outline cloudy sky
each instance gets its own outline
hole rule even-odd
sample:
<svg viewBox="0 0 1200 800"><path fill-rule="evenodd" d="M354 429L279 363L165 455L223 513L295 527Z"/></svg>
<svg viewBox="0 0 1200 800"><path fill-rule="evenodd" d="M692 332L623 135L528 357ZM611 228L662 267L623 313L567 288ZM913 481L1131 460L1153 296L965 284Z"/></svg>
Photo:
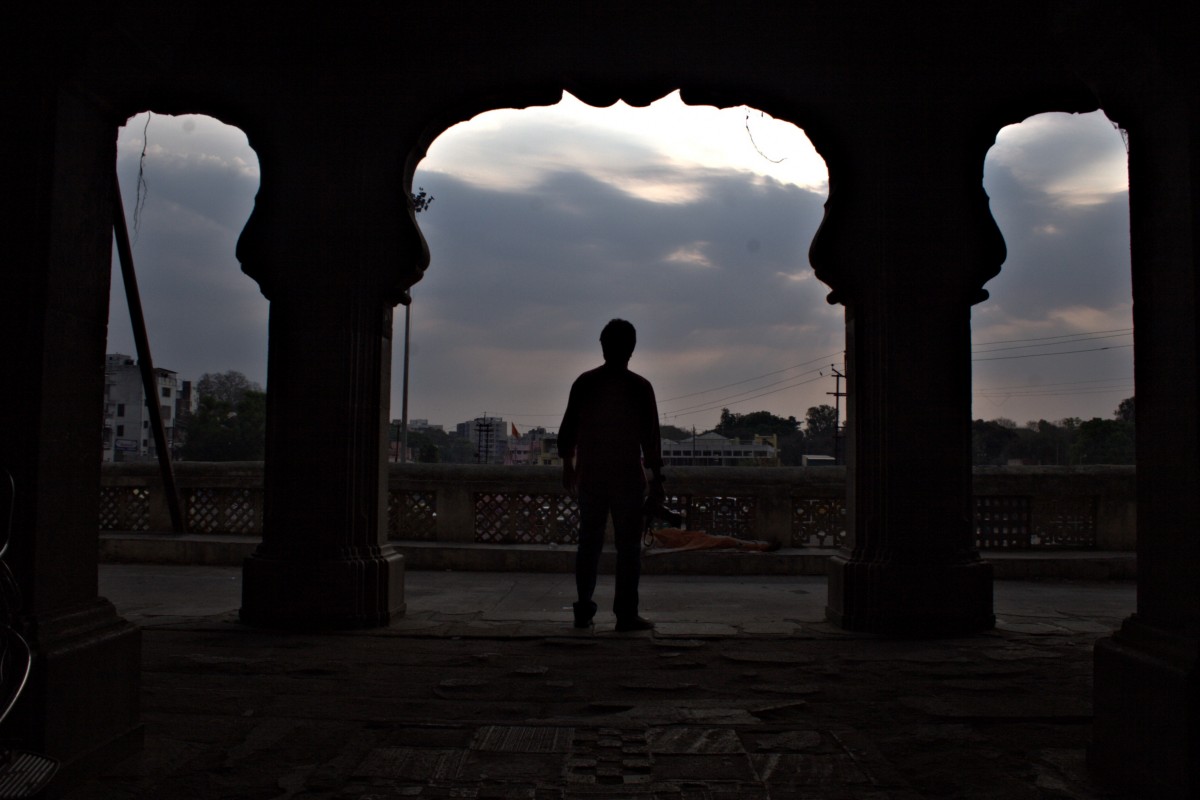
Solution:
<svg viewBox="0 0 1200 800"><path fill-rule="evenodd" d="M413 293L410 416L449 425L486 413L514 421L518 427L557 427L572 377L599 362L598 331L611 316L629 318L639 329L639 345L630 367L654 381L664 422L704 430L714 425L722 408L800 416L836 389L829 365L841 367L844 342L842 308L828 305L806 259L827 191L825 166L801 130L744 108L686 107L673 95L646 109L588 107L568 95L557 107L490 112L451 129L433 144L414 181L437 199L419 218L432 252L432 265ZM1102 115L1043 115L1002 131L985 164L985 184L1010 254L1001 274L987 286L993 297L973 310L975 417L1016 419L1108 416L1132 390L1126 153L1120 135ZM236 238L251 210L258 183L257 159L240 131L201 117L138 116L121 130L117 169L132 225L140 163L144 180L134 251L156 365L176 370L184 380L231 368L265 383L267 303L233 257ZM120 281L113 296L108 352L134 353ZM392 417L400 417L402 310L397 317Z"/></svg>

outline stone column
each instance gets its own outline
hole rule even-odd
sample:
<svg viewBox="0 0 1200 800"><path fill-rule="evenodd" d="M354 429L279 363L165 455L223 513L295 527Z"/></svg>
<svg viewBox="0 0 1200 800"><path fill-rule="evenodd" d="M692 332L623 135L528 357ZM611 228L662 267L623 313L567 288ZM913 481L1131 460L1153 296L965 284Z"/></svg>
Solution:
<svg viewBox="0 0 1200 800"><path fill-rule="evenodd" d="M5 216L10 226L8 264L0 281L0 340L6 343L5 370L11 381L0 395L0 412L8 421L0 451L0 463L14 476L15 492L9 562L19 586L22 603L11 622L29 643L35 657L29 685L0 732L0 738L64 762L57 785L65 784L90 764L122 758L140 747L140 631L117 615L111 603L98 595L97 570L101 416L112 235L112 192L117 124L109 112L79 94L47 85L21 83L5 103L23 123L8 130L19 158L10 159L10 181L24 190L10 194ZM44 60L19 71L30 80L50 74L55 51L35 49Z"/></svg>
<svg viewBox="0 0 1200 800"><path fill-rule="evenodd" d="M243 266L270 300L267 427L263 543L245 563L241 620L256 625L311 629L380 626L403 614L403 558L387 541L387 416L389 409L392 312L423 266L423 244L413 222L397 161L399 147L383 133L368 141L340 142L341 130L324 138L317 122L301 140L289 137L283 142L251 139L262 160L262 187L237 251Z"/></svg>
<svg viewBox="0 0 1200 800"><path fill-rule="evenodd" d="M1131 236L1135 339L1138 594L1136 611L1113 636L1098 641L1095 652L1094 739L1089 758L1094 769L1150 798L1193 798L1200 795L1200 443L1200 280L1197 276L1200 235L1200 110L1192 99L1161 102L1120 117L1129 130Z"/></svg>
<svg viewBox="0 0 1200 800"><path fill-rule="evenodd" d="M845 304L848 423L846 442L848 525L846 547L831 560L827 616L846 629L910 635L963 634L992 627L992 567L978 558L972 530L970 420L971 400L970 305L986 297L981 285L997 272L1005 251L981 185L983 159L992 137L970 135L962 118L934 116L917 109L897 109L881 118L864 119L838 137L839 147L828 155L831 189L825 217L810 254L819 277L834 288L829 300Z"/></svg>

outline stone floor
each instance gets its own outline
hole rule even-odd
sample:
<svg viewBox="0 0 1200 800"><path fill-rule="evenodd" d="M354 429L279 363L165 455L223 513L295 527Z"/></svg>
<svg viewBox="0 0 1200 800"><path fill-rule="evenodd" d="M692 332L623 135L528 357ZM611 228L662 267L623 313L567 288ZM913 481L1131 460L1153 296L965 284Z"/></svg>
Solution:
<svg viewBox="0 0 1200 800"><path fill-rule="evenodd" d="M595 629L577 632L570 627L571 576L548 574L408 572L408 616L387 629L343 634L295 634L248 629L236 623L240 573L230 568L103 566L101 591L144 630L143 686L144 752L69 791L71 800L138 798L610 798L1006 798L1120 798L1089 781L1083 760L1090 733L1091 644L1133 610L1133 583L996 582L997 630L968 638L921 641L848 634L823 622L825 582L821 578L648 576L643 582L642 609L659 627L652 633L616 634L609 614L599 614Z"/></svg>

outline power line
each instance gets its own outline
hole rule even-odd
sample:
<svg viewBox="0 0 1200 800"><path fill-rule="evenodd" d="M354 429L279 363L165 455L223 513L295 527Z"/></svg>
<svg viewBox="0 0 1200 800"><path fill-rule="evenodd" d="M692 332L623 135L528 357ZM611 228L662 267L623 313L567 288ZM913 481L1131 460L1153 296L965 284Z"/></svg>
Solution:
<svg viewBox="0 0 1200 800"><path fill-rule="evenodd" d="M999 360L1006 360L1039 357L1057 356L1062 355L1110 350L1131 348L1133 344L1127 345L1116 345L1094 348L1064 351L1049 353L1037 353L1021 355L1003 356L996 356L984 358L973 358L972 362Z"/></svg>
<svg viewBox="0 0 1200 800"><path fill-rule="evenodd" d="M1027 349L1041 347L1050 347L1067 344L1071 344L1129 336L1131 334L1125 333L1115 333L1117 334L1099 335L1072 339L1068 341L1050 341L1037 344L1031 344L1017 345L1006 347L996 347L985 350L977 350L978 353L989 353L1013 350Z"/></svg>
<svg viewBox="0 0 1200 800"><path fill-rule="evenodd" d="M1121 332L1132 333L1134 329L1130 328L1114 329L1094 331L1043 337L1037 337L1021 339L999 340L988 342L981 342L973 343L973 346L985 346L995 344L1005 344L1021 342L1038 341L1042 341L1052 339L1059 339L1076 337L1081 336L1090 336L1098 334L1121 333Z"/></svg>
<svg viewBox="0 0 1200 800"><path fill-rule="evenodd" d="M816 358L809 361L742 380L720 386L663 399L658 402L662 403L671 402L676 400L717 391L768 377L819 362L823 362L841 355L841 351ZM803 374L811 374L811 370Z"/></svg>
<svg viewBox="0 0 1200 800"><path fill-rule="evenodd" d="M768 387L790 382L807 375L810 375L815 372L821 373L817 378L813 378L807 381L803 381L799 383L791 384L793 386L800 385L820 379L826 367L822 367L817 369L812 369L798 375L772 382L716 400L707 400L692 406L688 406L677 409L677 412L687 411L694 408L712 403L720 403L732 400L746 394L759 391ZM781 391L790 387L783 387L776 391Z"/></svg>
<svg viewBox="0 0 1200 800"><path fill-rule="evenodd" d="M1091 395L1096 394L1111 394L1126 393L1133 390L1133 386L1125 386L1100 389L1069 391L1052 391L1038 392L1034 391L1024 392L997 392L993 393L985 392L974 392L975 396L988 398L1041 397Z"/></svg>
<svg viewBox="0 0 1200 800"><path fill-rule="evenodd" d="M687 398L710 393L759 380L820 362L822 366L772 383L768 383L746 391L752 392L824 370L827 360L842 355L842 350L837 352L821 356L802 363L779 369L723 385L658 400L659 405ZM561 418L561 414L519 414L495 412L499 417L517 419L544 419ZM701 405L712 402L720 403L747 393L742 392L720 400L709 400L697 405L684 407L678 411L688 411ZM790 387L783 387L778 391L782 391Z"/></svg>
<svg viewBox="0 0 1200 800"><path fill-rule="evenodd" d="M824 379L823 375L802 381L759 394L754 395L730 402L718 401L716 405L701 408L683 409L675 411L662 413L673 418L692 415L730 406L736 405L803 385L809 384Z"/></svg>
<svg viewBox="0 0 1200 800"><path fill-rule="evenodd" d="M1068 386L1099 383L1110 383L1119 382L1128 383L1132 381L1132 377L1119 377L1121 378L1103 379L1095 379L1076 381L1062 382L1039 384L1027 384L1010 386L992 387L980 387L986 391L996 391L1010 389L1018 389L1043 388L1061 386Z"/></svg>

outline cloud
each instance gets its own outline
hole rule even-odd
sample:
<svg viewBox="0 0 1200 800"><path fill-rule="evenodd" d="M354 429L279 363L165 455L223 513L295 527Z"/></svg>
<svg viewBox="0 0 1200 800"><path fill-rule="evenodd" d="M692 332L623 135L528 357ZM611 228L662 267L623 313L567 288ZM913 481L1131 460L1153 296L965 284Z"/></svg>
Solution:
<svg viewBox="0 0 1200 800"><path fill-rule="evenodd" d="M639 349L633 362L653 375L664 396L721 384L730 371L767 371L807 348L812 337L824 348L841 333L841 313L826 305L823 285L784 278L805 271L807 246L820 219L823 196L736 170L690 170L688 180L699 188L688 203L660 203L632 196L585 172L547 172L540 184L501 191L433 173L420 175L420 183L439 197L436 205L419 219L431 247L432 263L424 281L414 289L414 341L422 341L422 358L457 364L455 370L493 377L485 391L512 396L496 400L497 408L522 409L521 394L550 398L564 392L575 375L565 365L592 366L600 360L596 338L604 322L615 315L631 319L639 329ZM508 362L516 364L531 358L542 363L541 384L495 381L496 369L479 367L477 342L505 341ZM557 363L541 361L548 342L555 342ZM430 389L414 383L414 398L424 398ZM524 402L530 412L544 409L545 403Z"/></svg>
<svg viewBox="0 0 1200 800"><path fill-rule="evenodd" d="M749 145L743 110L688 109L678 106L650 116L618 107L615 121L595 125L596 109L545 117L512 111L482 116L435 141L415 180L438 199L418 220L430 243L433 264L414 290L411 415L450 425L485 412L505 414L520 424L556 425L572 378L600 361L597 333L611 316L628 317L640 330L632 367L653 379L670 421L703 429L715 423L721 405L802 417L807 407L828 401L833 381L814 371L840 359L844 334L843 310L824 301L829 289L813 276L806 254L823 213L824 182L798 170L785 179L763 174L772 166ZM986 187L1010 254L1000 275L987 284L993 298L975 308L971 322L978 342L1129 326L1128 204L1113 175L1125 156L1119 137L1103 118L1061 116L1048 122L1038 117L1002 134L985 167ZM265 384L267 303L234 259L235 241L251 211L258 182L257 160L241 133L205 119L156 117L151 121L145 166L149 191L135 252L156 362L194 380L201 372L236 369ZM976 415L1024 418L1107 415L1124 394L1025 397L1008 386L1037 386L1131 375L1130 350L1111 350L1073 356L975 363ZM131 211L143 126L135 121L121 136L117 164ZM133 352L119 286L115 291L109 350ZM755 141L774 157L776 147L801 160L796 138L766 144L768 119L750 115ZM393 368L393 416L399 416L402 330L398 323ZM693 111L704 121L669 129L665 122ZM699 135L719 126L723 132L710 143Z"/></svg>
<svg viewBox="0 0 1200 800"><path fill-rule="evenodd" d="M995 218L1005 238L1009 254L1000 274L985 286L992 297L972 310L973 335L976 342L1016 341L1014 345L1043 343L1049 346L991 354L1031 356L974 363L975 415L987 418L1001 415L1016 419L1109 416L1120 400L1132 394L1132 351L1129 336L1069 344L1063 337L1083 332L1120 330L1132 327L1126 156L1121 138L1101 113L1086 115L1047 114L1003 130L985 165L985 183Z"/></svg>
<svg viewBox="0 0 1200 800"><path fill-rule="evenodd" d="M1120 134L1100 111L1082 115L1059 113L1040 114L1017 125L1008 126L1001 131L988 157L989 166L1007 170L1013 178L1028 190L1044 193L1053 202L1063 206L1089 205L1106 202L1126 191L1128 183L1127 156L1120 142Z"/></svg>
<svg viewBox="0 0 1200 800"><path fill-rule="evenodd" d="M142 114L124 128L118 140L117 166L131 237L135 237L133 254L155 366L177 371L183 380L197 380L202 373L235 369L265 385L268 305L253 280L242 274L234 253L238 235L249 216L258 186L257 160L241 132L206 117L152 115L148 129ZM135 350L123 287L114 253L108 351L133 354ZM146 188L137 230L133 232L139 162L143 166ZM144 162L140 162L143 134L149 142Z"/></svg>

